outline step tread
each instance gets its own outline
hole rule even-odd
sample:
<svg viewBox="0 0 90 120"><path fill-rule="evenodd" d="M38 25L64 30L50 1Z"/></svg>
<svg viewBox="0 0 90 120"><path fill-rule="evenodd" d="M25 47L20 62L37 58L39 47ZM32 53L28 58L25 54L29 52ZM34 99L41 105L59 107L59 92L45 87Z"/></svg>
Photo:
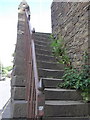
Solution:
<svg viewBox="0 0 90 120"><path fill-rule="evenodd" d="M43 45L36 43L35 44L35 45L39 46L48 47L46 48L50 49L49 45Z"/></svg>
<svg viewBox="0 0 90 120"><path fill-rule="evenodd" d="M66 89L62 89L54 88L56 89L52 88L54 89L50 88L46 88L43 90L48 91L57 91L55 92L59 91L62 92L60 91L72 92L77 90Z"/></svg>
<svg viewBox="0 0 90 120"><path fill-rule="evenodd" d="M45 61L37 60L37 62L47 63L59 65L64 65L62 64L61 64L57 62L51 61L53 62L49 61Z"/></svg>
<svg viewBox="0 0 90 120"><path fill-rule="evenodd" d="M36 55L42 56L51 57L55 58L55 57L51 55L47 55L36 53Z"/></svg>
<svg viewBox="0 0 90 120"><path fill-rule="evenodd" d="M44 49L40 48L39 50L39 48L35 48L36 52L38 50L44 51L51 52L52 55L52 49L51 51L49 50Z"/></svg>
<svg viewBox="0 0 90 120"><path fill-rule="evenodd" d="M48 69L38 68L38 70L48 71L55 72L53 71L57 72L61 71L64 72L64 70L60 70Z"/></svg>
<svg viewBox="0 0 90 120"><path fill-rule="evenodd" d="M36 33L36 32L32 35L35 37L41 37L46 38L50 38L50 35L52 34L46 33Z"/></svg>
<svg viewBox="0 0 90 120"><path fill-rule="evenodd" d="M90 117L86 116L84 117L43 117L43 120L90 120Z"/></svg>
<svg viewBox="0 0 90 120"><path fill-rule="evenodd" d="M36 54L41 54L48 55L52 55L52 52L49 50L44 50L43 48L41 49L36 48L36 50L35 48Z"/></svg>
<svg viewBox="0 0 90 120"><path fill-rule="evenodd" d="M42 78L40 79L46 80L50 80L54 81L58 80L63 81L63 79L51 78Z"/></svg>
<svg viewBox="0 0 90 120"><path fill-rule="evenodd" d="M64 106L69 105L86 105L88 104L80 101L59 101L53 100L55 101L51 101L47 100L49 101L45 101L45 105L50 105L55 106L53 105L57 106L55 105L59 106L66 105Z"/></svg>
<svg viewBox="0 0 90 120"><path fill-rule="evenodd" d="M51 61L52 63L52 61L56 62L55 56L54 58L52 55L48 55L36 53L36 59L42 61Z"/></svg>
<svg viewBox="0 0 90 120"><path fill-rule="evenodd" d="M48 33L44 32L46 33L42 32L36 32L32 34L41 35L51 35L53 33Z"/></svg>
<svg viewBox="0 0 90 120"><path fill-rule="evenodd" d="M35 42L38 42L47 44L51 45L49 44L52 42L48 41L47 42L42 40L42 42L40 39L40 41L36 39L35 38Z"/></svg>

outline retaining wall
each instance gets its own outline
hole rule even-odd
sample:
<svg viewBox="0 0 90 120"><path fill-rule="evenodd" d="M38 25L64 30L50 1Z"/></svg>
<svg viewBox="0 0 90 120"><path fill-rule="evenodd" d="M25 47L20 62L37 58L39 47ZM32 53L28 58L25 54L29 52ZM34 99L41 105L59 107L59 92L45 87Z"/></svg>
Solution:
<svg viewBox="0 0 90 120"><path fill-rule="evenodd" d="M86 51L90 52L89 50L90 46L89 31L89 20L90 2L53 2L51 7L51 11L52 27L52 33L60 37L61 35L65 42L67 50L67 52L71 60L73 65L76 67L81 66L83 59L83 57L82 57L85 51Z"/></svg>

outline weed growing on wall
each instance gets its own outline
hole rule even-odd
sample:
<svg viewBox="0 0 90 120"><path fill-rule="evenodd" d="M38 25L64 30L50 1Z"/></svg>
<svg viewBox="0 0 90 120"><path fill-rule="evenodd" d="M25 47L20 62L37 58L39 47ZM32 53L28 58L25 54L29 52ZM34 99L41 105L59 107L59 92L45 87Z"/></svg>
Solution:
<svg viewBox="0 0 90 120"><path fill-rule="evenodd" d="M51 37L53 40L52 44L51 42L52 52L53 54L56 58L58 62L64 64L66 66L70 66L71 63L66 51L66 49L64 41L61 37L61 39L54 39L52 35Z"/></svg>
<svg viewBox="0 0 90 120"><path fill-rule="evenodd" d="M52 35L51 39L53 39L52 43L51 44L53 55L55 56L59 63L63 63L65 67L65 72L63 76L63 80L65 81L57 86L61 88L66 88L80 90L81 92L82 97L83 95L83 100L88 101L90 101L90 65L87 64L89 62L87 62L88 60L88 56L87 52L84 53L83 58L83 63L86 63L86 64L83 64L81 67L81 69L76 68L71 65L71 62L67 54L67 50L66 50L64 41L61 37L61 39L54 39Z"/></svg>

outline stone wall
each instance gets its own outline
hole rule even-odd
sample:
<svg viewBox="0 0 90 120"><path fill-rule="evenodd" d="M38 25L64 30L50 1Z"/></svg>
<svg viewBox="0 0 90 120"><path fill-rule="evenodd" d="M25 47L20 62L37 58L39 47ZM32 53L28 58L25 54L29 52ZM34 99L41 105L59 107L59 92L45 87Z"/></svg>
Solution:
<svg viewBox="0 0 90 120"><path fill-rule="evenodd" d="M26 42L28 39L28 35L27 30L29 33L28 24L29 26L28 21L30 17L29 11L29 7L26 2L21 2L20 6L19 4L18 14L18 18L17 35L17 40L14 56L14 62L12 75L11 86L11 117L14 118L27 118L27 98L26 100L27 96L26 96L27 94L27 68L26 64L27 66L26 53L26 48L27 50ZM29 14L26 14L27 13Z"/></svg>
<svg viewBox="0 0 90 120"><path fill-rule="evenodd" d="M81 65L82 64L82 60L83 60L82 56L84 53L84 52L89 50L90 46L89 41L89 28L88 24L89 20L89 10L90 2L53 2L51 8L52 27L52 33L58 36L62 36L63 40L64 40L66 45L67 51L68 54L71 59L73 65L76 66L76 67Z"/></svg>

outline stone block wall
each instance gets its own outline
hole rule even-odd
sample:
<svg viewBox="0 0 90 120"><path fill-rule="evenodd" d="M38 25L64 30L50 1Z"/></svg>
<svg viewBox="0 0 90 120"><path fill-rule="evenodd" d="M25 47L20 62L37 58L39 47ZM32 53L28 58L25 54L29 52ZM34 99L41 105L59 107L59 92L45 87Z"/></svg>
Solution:
<svg viewBox="0 0 90 120"><path fill-rule="evenodd" d="M12 118L24 117L25 118L27 114L26 113L27 109L26 111L27 107L27 101L25 100L26 96L26 73L25 58L25 39L24 35L25 29L25 12L20 13L22 12L18 13L18 23L17 36L17 40L15 52L14 59L14 65L12 74L11 87L11 102L12 110L11 108L12 112L11 111L12 115Z"/></svg>
<svg viewBox="0 0 90 120"><path fill-rule="evenodd" d="M71 60L73 65L76 67L81 66L83 60L82 56L86 50L87 51L90 52L89 50L90 46L89 33L89 16L90 2L53 2L51 7L51 11L52 27L52 32L53 34L58 36L58 37L62 36L62 37L65 42L66 48L67 48L67 52Z"/></svg>
<svg viewBox="0 0 90 120"><path fill-rule="evenodd" d="M11 86L11 118L21 118L19 119L27 118L28 109L27 102L27 63L28 61L26 57L27 54L26 53L27 48L26 43L26 42L28 39L28 34L30 32L28 28L29 24L28 20L29 20L29 7L26 2L21 2L20 7L19 5L18 17L17 34L17 40L14 56L14 62L12 75ZM28 14L26 14L27 12ZM28 30L28 33L27 32Z"/></svg>

